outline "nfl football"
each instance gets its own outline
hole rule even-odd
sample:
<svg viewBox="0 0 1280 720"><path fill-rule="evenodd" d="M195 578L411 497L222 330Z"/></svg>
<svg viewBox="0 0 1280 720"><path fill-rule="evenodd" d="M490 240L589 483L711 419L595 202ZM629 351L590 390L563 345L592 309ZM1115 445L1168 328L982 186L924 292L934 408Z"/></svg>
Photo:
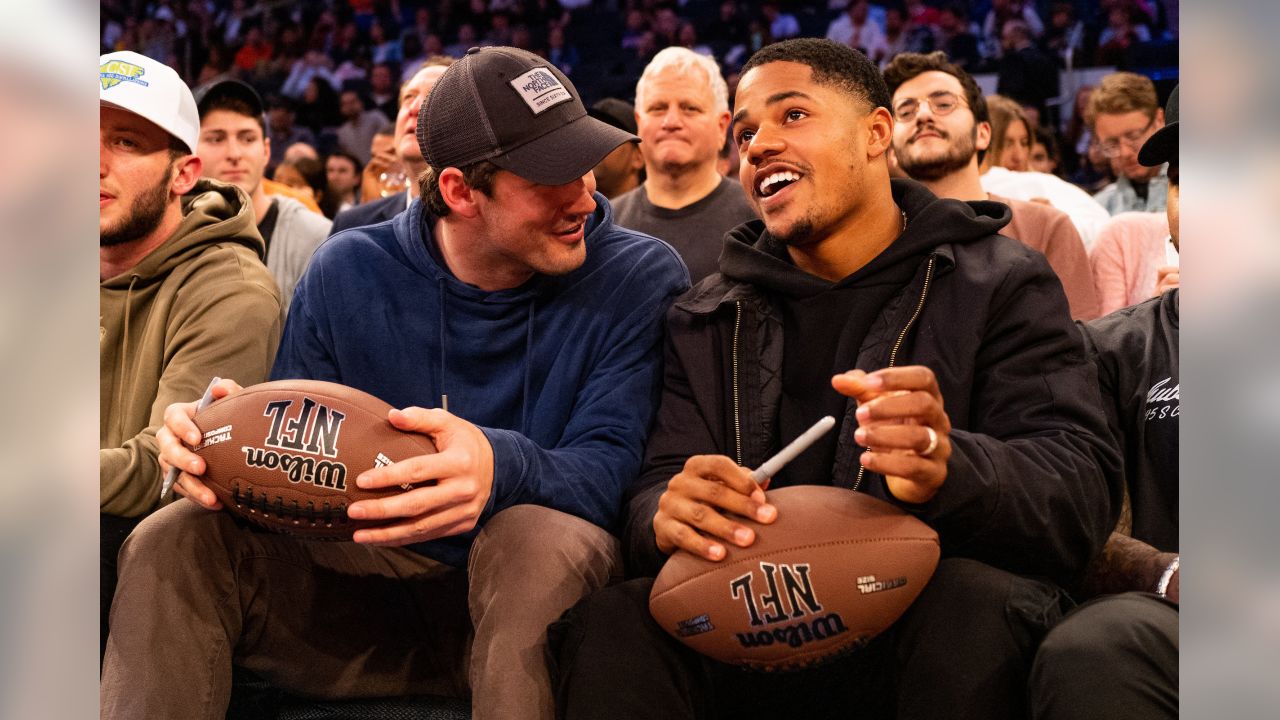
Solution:
<svg viewBox="0 0 1280 720"><path fill-rule="evenodd" d="M861 646L894 623L912 603L936 569L940 551L937 533L927 525L887 502L850 490L824 486L795 486L768 491L769 502L778 508L777 520L769 526L742 520L756 532L756 542L744 549L726 543L727 556L715 563L681 550L673 554L655 580L650 597L650 613L665 631L689 647L718 661L766 671L796 670L825 661Z"/></svg>
<svg viewBox="0 0 1280 720"><path fill-rule="evenodd" d="M437 451L430 437L393 428L387 417L391 406L371 395L343 385L321 381L289 380L255 384L209 405L193 417L203 440L194 450L206 461L205 483L229 511L267 529L304 538L350 541L353 531L386 522L350 520L346 507L358 500L390 496L408 490L408 486L365 490L356 486L355 478L365 470Z"/></svg>

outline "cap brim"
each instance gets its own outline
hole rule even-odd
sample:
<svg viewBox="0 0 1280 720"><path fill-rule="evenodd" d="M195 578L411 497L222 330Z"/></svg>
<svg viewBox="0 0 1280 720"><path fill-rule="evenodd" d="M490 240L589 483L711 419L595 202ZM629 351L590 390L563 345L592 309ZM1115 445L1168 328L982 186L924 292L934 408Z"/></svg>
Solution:
<svg viewBox="0 0 1280 720"><path fill-rule="evenodd" d="M635 130L630 127L634 124L634 118L624 119L616 115L611 112L594 108L587 108L587 114L609 125L634 134Z"/></svg>
<svg viewBox="0 0 1280 720"><path fill-rule="evenodd" d="M1178 153L1178 123L1174 122L1164 126L1150 137L1141 148L1138 154L1138 160L1141 165L1149 167L1159 166L1176 158Z"/></svg>
<svg viewBox="0 0 1280 720"><path fill-rule="evenodd" d="M585 114L575 120L504 154L490 158L494 164L532 182L545 185L563 185L584 176L617 147L627 142L639 142L638 137Z"/></svg>

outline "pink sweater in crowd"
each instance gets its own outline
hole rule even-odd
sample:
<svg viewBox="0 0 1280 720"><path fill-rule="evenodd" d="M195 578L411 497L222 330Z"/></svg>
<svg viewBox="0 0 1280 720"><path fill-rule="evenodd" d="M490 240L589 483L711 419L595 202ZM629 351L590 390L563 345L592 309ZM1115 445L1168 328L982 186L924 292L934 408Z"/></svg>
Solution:
<svg viewBox="0 0 1280 720"><path fill-rule="evenodd" d="M1012 211L1012 221L1000 232L1044 254L1063 285L1069 304L1072 319L1086 321L1100 316L1100 310L1085 248L1080 236L1070 219L1065 213L1047 204L1018 200L989 193L989 199L1008 205Z"/></svg>
<svg viewBox="0 0 1280 720"><path fill-rule="evenodd" d="M1126 212L1114 216L1100 230L1090 258L1094 283L1098 293L1103 315L1154 297L1158 267L1168 264L1166 247L1169 231L1167 216L1164 212Z"/></svg>

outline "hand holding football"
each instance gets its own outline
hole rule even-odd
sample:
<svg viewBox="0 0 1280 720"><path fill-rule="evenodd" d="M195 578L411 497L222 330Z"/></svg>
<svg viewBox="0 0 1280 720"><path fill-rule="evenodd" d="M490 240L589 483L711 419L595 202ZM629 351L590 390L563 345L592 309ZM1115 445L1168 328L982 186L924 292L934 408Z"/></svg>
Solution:
<svg viewBox="0 0 1280 720"><path fill-rule="evenodd" d="M228 510L270 530L307 538L349 540L355 530L380 524L349 519L346 508L355 501L396 495L410 487L363 489L356 486L355 477L369 469L437 451L432 440L424 435L396 430L387 419L392 406L366 393L339 384L306 380L288 380L258 384L221 399L194 415L202 440L194 451L205 460L206 469L201 478Z"/></svg>
<svg viewBox="0 0 1280 720"><path fill-rule="evenodd" d="M768 526L740 519L755 531L756 541L746 548L728 546L726 559L715 563L681 550L672 555L654 582L649 611L664 630L689 647L718 661L764 670L794 670L827 660L860 646L896 622L928 582L938 562L940 550L936 531L893 505L861 493L827 486L798 486L769 491L767 500L777 508L777 520Z"/></svg>

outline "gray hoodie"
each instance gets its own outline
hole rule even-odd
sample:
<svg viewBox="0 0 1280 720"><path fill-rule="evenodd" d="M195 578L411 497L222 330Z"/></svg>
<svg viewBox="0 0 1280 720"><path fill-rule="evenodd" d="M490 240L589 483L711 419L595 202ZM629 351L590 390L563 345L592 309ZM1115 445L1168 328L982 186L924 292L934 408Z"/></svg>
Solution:
<svg viewBox="0 0 1280 720"><path fill-rule="evenodd" d="M309 209L299 201L285 196L271 196L276 205L278 215L266 258L266 266L276 280L280 293L282 323L287 314L296 284L306 268L314 251L328 237L332 221Z"/></svg>

